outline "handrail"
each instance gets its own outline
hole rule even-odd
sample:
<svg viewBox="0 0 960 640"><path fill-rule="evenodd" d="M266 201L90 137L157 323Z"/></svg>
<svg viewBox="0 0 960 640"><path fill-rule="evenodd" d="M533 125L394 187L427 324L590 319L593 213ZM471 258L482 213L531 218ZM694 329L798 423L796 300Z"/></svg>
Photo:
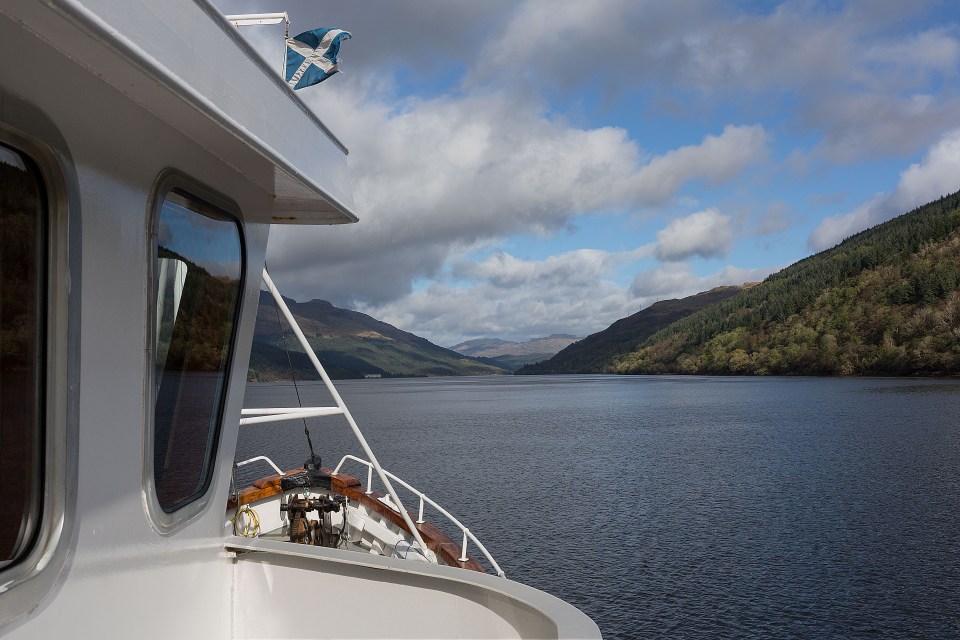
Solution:
<svg viewBox="0 0 960 640"><path fill-rule="evenodd" d="M479 548L496 572L499 577L505 577L505 573L499 566L489 552L470 530L457 519L433 500L394 474L383 468L382 473L395 481L418 497L420 501L417 524L424 524L424 506L425 502L429 504L436 509L452 523L462 531L463 537L460 561L465 563L468 559L467 554L467 544L468 538ZM333 475L337 475L344 464L348 460L352 460L368 467L366 495L372 494L372 478L373 466L370 462L347 453L341 460L333 472Z"/></svg>
<svg viewBox="0 0 960 640"><path fill-rule="evenodd" d="M270 465L281 477L284 473L269 457L260 455L240 462L235 463L235 467L239 467L243 466L259 461L263 461Z"/></svg>
<svg viewBox="0 0 960 640"><path fill-rule="evenodd" d="M241 409L241 416L247 416L270 415L278 415L288 413L295 413L311 411L327 411L331 415L342 413L339 407L282 407L278 408L245 408Z"/></svg>
<svg viewBox="0 0 960 640"><path fill-rule="evenodd" d="M345 412L339 407L304 407L302 408L279 408L245 409L241 411L241 416L256 416L241 418L239 422L241 426L246 425L280 421L293 420L343 414Z"/></svg>

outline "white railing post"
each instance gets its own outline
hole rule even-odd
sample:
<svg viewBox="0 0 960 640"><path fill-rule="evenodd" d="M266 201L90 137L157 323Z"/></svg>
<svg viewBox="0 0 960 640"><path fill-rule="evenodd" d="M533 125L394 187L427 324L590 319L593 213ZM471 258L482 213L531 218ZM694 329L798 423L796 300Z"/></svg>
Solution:
<svg viewBox="0 0 960 640"><path fill-rule="evenodd" d="M468 536L469 530L465 528L463 530L462 547L462 551L461 556L459 559L460 562L466 562L468 559L467 552L467 548Z"/></svg>
<svg viewBox="0 0 960 640"><path fill-rule="evenodd" d="M367 490L364 494L369 495L373 492L372 485L372 473L373 469L372 465L368 465L367 484Z"/></svg>
<svg viewBox="0 0 960 640"><path fill-rule="evenodd" d="M257 456L240 462L234 463L237 468L259 461L264 461L275 470L277 474L283 476L283 471L269 458L265 456Z"/></svg>
<svg viewBox="0 0 960 640"><path fill-rule="evenodd" d="M419 506L419 510L417 524L424 524L424 498L423 494L420 494Z"/></svg>

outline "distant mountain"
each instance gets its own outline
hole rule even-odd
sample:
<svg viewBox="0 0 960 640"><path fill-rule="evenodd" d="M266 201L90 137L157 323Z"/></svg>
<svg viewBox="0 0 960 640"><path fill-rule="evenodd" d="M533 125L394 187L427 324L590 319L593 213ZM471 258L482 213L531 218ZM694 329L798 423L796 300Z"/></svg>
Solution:
<svg viewBox="0 0 960 640"><path fill-rule="evenodd" d="M904 215L850 237L837 246L800 261L767 278L763 283L674 323L648 338L641 346L609 361L604 368L621 373L775 374L834 375L960 375L960 192L937 200Z"/></svg>
<svg viewBox="0 0 960 640"><path fill-rule="evenodd" d="M685 298L660 301L628 317L617 321L607 328L568 346L549 360L525 366L515 372L520 375L587 373L599 373L610 372L611 362L616 356L630 352L650 336L675 321L699 310L727 299L751 285L720 287Z"/></svg>
<svg viewBox="0 0 960 640"><path fill-rule="evenodd" d="M480 338L466 341L448 348L459 353L473 357L492 357L505 354L502 347L512 345L518 345L519 343L509 341L497 338Z"/></svg>
<svg viewBox="0 0 960 640"><path fill-rule="evenodd" d="M553 334L546 337L536 338L523 342L508 341L497 338L481 338L463 342L450 348L458 353L477 358L489 364L513 371L527 364L538 362L549 359L562 349L581 339L576 336L565 334Z"/></svg>
<svg viewBox="0 0 960 640"><path fill-rule="evenodd" d="M323 299L302 303L283 298L330 376L334 378L361 378L368 375L395 376L483 375L508 373L502 368L484 363L436 345L422 338L362 313L336 307ZM283 322L282 335L274 302L269 293L261 292L248 379L254 381L290 379L289 355L298 379L318 379L317 375L289 327Z"/></svg>

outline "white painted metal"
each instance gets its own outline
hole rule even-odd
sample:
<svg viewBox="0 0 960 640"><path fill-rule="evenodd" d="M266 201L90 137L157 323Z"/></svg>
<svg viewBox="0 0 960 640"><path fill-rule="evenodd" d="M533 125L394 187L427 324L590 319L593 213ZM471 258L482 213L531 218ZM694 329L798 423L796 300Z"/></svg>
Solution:
<svg viewBox="0 0 960 640"><path fill-rule="evenodd" d="M421 636L442 637L456 627L466 636L521 635L552 637L597 637L597 627L573 607L522 585L472 572L345 552L282 554L247 539L238 559L223 544L234 539L224 524L270 222L331 223L355 221L345 149L273 71L269 69L207 0L128 0L119 11L114 0L2 0L0 10L0 138L15 137L39 165L51 188L51 280L49 420L49 528L38 544L41 567L28 580L14 581L16 565L0 572L0 635L11 640L84 636L111 638L135 635L142 640L251 637L259 625L276 638L307 597L322 596L338 622L350 618L366 636L390 637L412 623ZM162 530L149 509L145 443L151 440L154 309L152 216L159 183L175 166L177 174L236 204L245 247L245 278L212 476L201 507L175 530ZM310 629L319 636L355 636L362 632L341 627ZM397 609L412 601L419 623ZM392 614L371 616L366 602ZM429 610L445 618L431 628ZM513 625L511 618L542 621ZM259 599L276 586L276 597ZM470 611L458 611L462 598Z"/></svg>
<svg viewBox="0 0 960 640"><path fill-rule="evenodd" d="M424 523L424 502L428 502L433 507L455 526L461 530L463 534L462 553L459 561L463 562L467 561L467 537L474 542L500 577L505 577L505 573L496 562L493 557L483 544L460 521L425 494L387 470L383 470L382 474L395 481L419 498L420 502L418 523ZM370 462L349 454L344 456L334 470L333 475L338 475L346 460L351 460L366 466L368 470L367 494L372 492L372 473L373 466Z"/></svg>
<svg viewBox="0 0 960 640"><path fill-rule="evenodd" d="M240 414L245 416L266 415L280 415L288 413L295 413L307 411L313 412L316 411L328 411L328 415L336 415L342 413L339 407L285 407L281 408L243 408Z"/></svg>
<svg viewBox="0 0 960 640"><path fill-rule="evenodd" d="M276 73L274 65L268 67L218 11L204 0L170 0L161 4L130 0L118 11L115 0L3 0L0 11L18 23L20 30L34 34L47 47L66 56L78 73L91 74L101 82L98 94L109 86L215 156L272 198L259 210L247 212L250 217L265 216L266 222L324 224L356 221L345 148ZM62 91L73 84L71 77L57 72L54 87ZM7 60L27 60L22 54Z"/></svg>
<svg viewBox="0 0 960 640"><path fill-rule="evenodd" d="M285 36L282 42L283 47L282 51L280 71L280 76L285 78L286 72L286 40L289 36L290 20L286 12L280 13L266 13L256 14L228 15L224 17L236 27L245 26L268 25L278 24L284 21L285 25Z"/></svg>
<svg viewBox="0 0 960 640"><path fill-rule="evenodd" d="M384 474L383 470L358 426L306 338L265 268L262 273L263 281L314 367L334 401L340 409L364 452L369 458L370 462L377 472L387 491L400 507L400 513L420 547L422 553L427 557L431 557L433 552L428 549L417 529L396 493L388 477Z"/></svg>
<svg viewBox="0 0 960 640"><path fill-rule="evenodd" d="M255 417L242 418L239 422L241 426L246 425L282 421L298 420L308 418L321 417L335 415L340 415L344 413L342 409L334 407L335 408L315 408L296 411L282 412L265 414Z"/></svg>
<svg viewBox="0 0 960 640"><path fill-rule="evenodd" d="M259 461L267 462L268 465L272 467L277 474L282 475L284 473L269 457L265 456L256 456L240 462L234 463L237 468Z"/></svg>
<svg viewBox="0 0 960 640"><path fill-rule="evenodd" d="M368 554L350 553L317 547L235 536L228 538L227 547L238 552L234 563L235 637L271 639L301 637L368 638L546 638L587 639L600 637L594 622L556 597L513 581L462 569ZM335 614L324 617L324 623L309 628L293 616L267 616L254 603L290 602L300 604L308 593L321 594L326 610ZM366 586L370 581L380 585L375 596L371 597Z"/></svg>
<svg viewBox="0 0 960 640"><path fill-rule="evenodd" d="M12 611L21 594L35 598L21 616L0 629L5 639L81 636L122 638L134 633L144 639L187 637L229 638L231 571L222 554L222 525L256 308L274 195L221 159L222 146L244 146L232 133L191 135L194 124L224 130L179 97L160 79L122 53L131 33L115 39L111 19L144 21L136 30L141 46L170 48L163 58L195 56L180 38L192 39L191 31L167 34L170 14L210 25L201 3L177 0L161 3L131 2L97 11L88 4L3 0L0 5L0 127L20 132L49 150L50 159L65 177L66 198L53 201L54 215L69 221L76 231L55 225L53 251L75 308L51 326L56 341L69 340L64 349L76 369L63 383L50 387L51 400L70 411L66 418L52 417L54 427L63 420L74 425L65 437L57 426L50 433L74 444L63 468L76 468L55 525L67 533L45 551L50 566L62 551L67 561L55 587L41 594L31 582L0 593L0 618ZM162 172L170 166L243 204L247 262L246 285L219 440L219 455L208 491L208 508L174 534L160 535L145 510L143 489L145 421L153 407L147 373L152 367L153 284L148 276L153 244L150 235L154 186ZM219 58L244 56L222 32L202 47L227 48L209 59L215 69ZM170 120L183 110L185 129ZM86 16L80 23L72 18L78 10ZM89 17L101 27L91 31ZM219 86L240 85L220 79Z"/></svg>
<svg viewBox="0 0 960 640"><path fill-rule="evenodd" d="M289 24L289 18L286 12L280 13L267 13L253 14L231 15L225 15L226 20L236 26L261 25L267 25L278 24L282 22Z"/></svg>

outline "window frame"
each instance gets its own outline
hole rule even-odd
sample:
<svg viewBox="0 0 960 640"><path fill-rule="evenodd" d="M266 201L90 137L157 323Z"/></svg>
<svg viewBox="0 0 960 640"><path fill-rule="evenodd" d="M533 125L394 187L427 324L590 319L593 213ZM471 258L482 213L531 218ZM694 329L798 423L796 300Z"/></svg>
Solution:
<svg viewBox="0 0 960 640"><path fill-rule="evenodd" d="M217 192L173 169L167 169L160 174L153 189L147 231L149 252L147 273L146 354L144 437L142 497L149 522L158 533L165 536L175 533L198 518L207 510L217 476L224 431L224 415L233 380L233 371L238 344L238 331L244 303L247 274L247 249L243 217L236 203ZM156 368L157 314L158 242L157 231L162 207L168 195L176 190L181 196L214 209L234 222L237 230L240 249L240 279L224 373L224 383L217 400L215 432L212 439L209 470L204 479L202 490L187 501L179 504L171 512L164 509L158 498L154 468L156 396Z"/></svg>
<svg viewBox="0 0 960 640"><path fill-rule="evenodd" d="M79 356L80 230L78 184L67 146L56 126L39 110L0 89L0 101L9 106L0 122L0 142L30 160L42 184L46 233L44 245L44 270L40 305L45 309L42 324L41 420L43 432L41 448L42 482L38 523L30 545L18 559L0 570L0 628L36 609L58 583L76 542L76 523L80 362Z"/></svg>

